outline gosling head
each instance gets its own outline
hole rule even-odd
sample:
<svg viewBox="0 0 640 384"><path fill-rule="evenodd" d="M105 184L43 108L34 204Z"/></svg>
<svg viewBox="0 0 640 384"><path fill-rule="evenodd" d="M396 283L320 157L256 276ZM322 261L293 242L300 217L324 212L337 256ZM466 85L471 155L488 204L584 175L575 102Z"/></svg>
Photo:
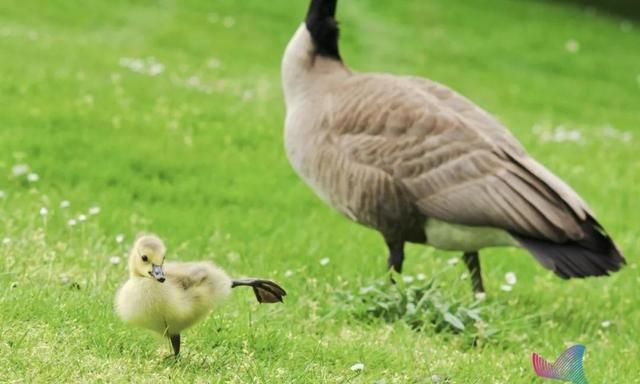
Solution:
<svg viewBox="0 0 640 384"><path fill-rule="evenodd" d="M163 265L166 249L161 239L154 235L144 235L136 240L129 256L129 268L131 276L142 277L149 277L154 279L161 283L165 282L165 275L162 267Z"/></svg>

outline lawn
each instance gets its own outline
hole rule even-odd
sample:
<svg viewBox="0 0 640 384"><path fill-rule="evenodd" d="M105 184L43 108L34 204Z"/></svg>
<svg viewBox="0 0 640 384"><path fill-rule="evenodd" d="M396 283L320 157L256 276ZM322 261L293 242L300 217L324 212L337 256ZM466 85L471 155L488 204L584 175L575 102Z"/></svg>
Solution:
<svg viewBox="0 0 640 384"><path fill-rule="evenodd" d="M405 319L387 320L366 314L348 298L385 277L386 250L380 236L345 219L325 206L291 170L282 148L284 109L279 66L284 46L303 18L307 2L286 0L140 1L0 0L0 382L441 383L542 383L531 370L530 355L535 351L552 360L574 342L586 345L585 371L591 383L639 383L640 304L636 298L640 281L637 259L640 181L640 24L576 6L542 1L387 1L341 1L342 56L354 69L426 76L455 88L500 118L534 156L567 181L586 199L625 253L629 266L609 278L562 282L522 250L486 250L481 256L488 293L485 301L475 304L462 263L453 264L457 255L418 246L408 247L406 275L436 277L444 300L480 307L483 320L496 332L478 337L477 325L469 324L463 333L428 325L416 330ZM126 253L138 232L159 233L169 248L168 260L213 260L233 275L272 277L289 291L284 305L257 305L250 291L235 291L225 306L183 335L183 356L173 360L168 342L121 323L112 310L115 291L126 278ZM508 271L518 279L510 292L501 289ZM350 369L357 362L365 365L359 372Z"/></svg>

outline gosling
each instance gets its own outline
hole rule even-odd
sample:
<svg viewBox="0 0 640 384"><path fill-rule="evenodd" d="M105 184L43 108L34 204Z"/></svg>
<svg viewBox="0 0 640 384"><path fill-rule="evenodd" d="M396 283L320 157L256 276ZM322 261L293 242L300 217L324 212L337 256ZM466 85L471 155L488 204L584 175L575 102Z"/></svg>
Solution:
<svg viewBox="0 0 640 384"><path fill-rule="evenodd" d="M174 263L164 263L166 250L165 246L161 239L153 235L146 235L137 239L129 255L129 279L117 292L115 300L116 312L123 321L159 333L170 340L175 356L179 354L181 341L180 334L183 330L195 324L203 318L218 304L229 296L231 289L240 286L251 286L259 303L272 303L281 302L286 293L279 285L269 280L255 279L232 280L223 270L208 262Z"/></svg>

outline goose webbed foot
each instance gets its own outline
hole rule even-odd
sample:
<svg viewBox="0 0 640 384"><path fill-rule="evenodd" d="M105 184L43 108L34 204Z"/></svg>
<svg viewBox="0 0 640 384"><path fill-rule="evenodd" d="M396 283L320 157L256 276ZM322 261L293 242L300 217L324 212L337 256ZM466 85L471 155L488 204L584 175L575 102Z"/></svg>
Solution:
<svg viewBox="0 0 640 384"><path fill-rule="evenodd" d="M464 262L468 269L471 276L472 288L474 293L482 293L485 291L484 288L481 274L481 270L479 258L479 254L476 250L475 252L464 252L463 257Z"/></svg>
<svg viewBox="0 0 640 384"><path fill-rule="evenodd" d="M242 279L240 280L232 280L232 288L240 286L251 286L258 302L263 303L272 303L283 302L283 297L286 296L286 291L273 281L260 279Z"/></svg>

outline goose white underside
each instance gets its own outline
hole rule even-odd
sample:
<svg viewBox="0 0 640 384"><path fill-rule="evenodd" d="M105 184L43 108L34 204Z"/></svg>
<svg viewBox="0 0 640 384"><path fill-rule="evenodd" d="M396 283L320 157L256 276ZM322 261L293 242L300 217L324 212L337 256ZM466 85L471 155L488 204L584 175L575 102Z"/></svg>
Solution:
<svg viewBox="0 0 640 384"><path fill-rule="evenodd" d="M434 219L429 219L425 227L425 232L428 244L441 250L469 252L478 250L489 247L514 246L519 246L515 239L506 231L498 229L486 227L476 227L453 224Z"/></svg>

